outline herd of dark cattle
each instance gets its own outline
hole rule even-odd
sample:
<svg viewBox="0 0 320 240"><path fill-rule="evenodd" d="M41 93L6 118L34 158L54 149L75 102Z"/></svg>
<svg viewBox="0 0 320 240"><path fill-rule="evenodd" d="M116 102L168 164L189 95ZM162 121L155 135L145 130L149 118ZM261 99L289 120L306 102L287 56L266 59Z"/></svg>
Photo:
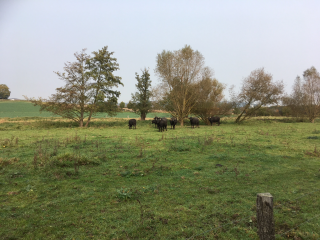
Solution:
<svg viewBox="0 0 320 240"><path fill-rule="evenodd" d="M152 124L155 124L155 127L159 129L159 132L161 132L165 130L167 131L168 119L164 117L162 118L156 117L152 120ZM199 128L199 119L195 117L189 117L191 128L194 128L195 126ZM217 123L219 127L220 123L220 117L210 117L208 119L212 126L213 123ZM130 119L129 122L129 129L136 129L136 119ZM172 117L169 121L171 126L171 129L175 129L175 125L177 124L177 118Z"/></svg>

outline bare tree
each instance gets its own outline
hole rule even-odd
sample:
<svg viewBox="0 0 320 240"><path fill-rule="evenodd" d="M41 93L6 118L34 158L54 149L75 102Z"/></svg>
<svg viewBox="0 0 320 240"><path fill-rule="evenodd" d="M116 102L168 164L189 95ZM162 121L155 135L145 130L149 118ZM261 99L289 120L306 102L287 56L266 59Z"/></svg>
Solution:
<svg viewBox="0 0 320 240"><path fill-rule="evenodd" d="M291 94L287 95L282 98L282 102L285 107L289 109L288 113L290 112L292 116L298 119L302 119L304 118L306 114L305 107L305 95L302 84L301 79L298 75L295 80L295 82L293 86L293 90Z"/></svg>
<svg viewBox="0 0 320 240"><path fill-rule="evenodd" d="M267 105L276 104L281 98L283 92L284 86L282 81L276 82L272 82L272 75L264 71L264 68L260 68L251 72L249 76L244 79L240 93L236 97L238 102L243 106L241 112L236 120L237 123L241 122L250 117L260 108Z"/></svg>
<svg viewBox="0 0 320 240"><path fill-rule="evenodd" d="M235 90L235 85L231 85L229 88L230 104L230 109L232 109L232 113L237 115L241 113L242 105L242 104L239 100L238 95Z"/></svg>
<svg viewBox="0 0 320 240"><path fill-rule="evenodd" d="M162 90L165 88L162 88L161 83L157 85L151 87L151 95L150 99L152 104L152 109L157 110L162 110L164 109L162 105L161 106L161 101L165 93Z"/></svg>
<svg viewBox="0 0 320 240"><path fill-rule="evenodd" d="M315 117L319 116L320 110L320 77L319 73L316 69L315 67L311 67L311 68L306 70L303 74L304 82L302 87L304 92L305 103L305 107L307 115L308 119L309 118L310 122L314 123Z"/></svg>
<svg viewBox="0 0 320 240"><path fill-rule="evenodd" d="M25 98L34 104L40 106L40 111L48 111L52 113L72 120L78 123L79 127L83 127L85 119L87 118L85 126L87 127L92 117L95 113L103 110L109 113L113 113L115 111L117 102L120 92L112 90L112 87L117 87L119 84L122 85L121 78L113 75L113 72L119 69L116 59L111 57L114 52L107 51L107 47L104 47L97 52L93 52L93 58L86 54L84 49L79 53L75 53L76 61L74 62L67 62L64 67L65 73L55 72L58 75L59 79L65 81L65 87L57 88L55 93L48 99ZM108 101L104 101L106 97Z"/></svg>
<svg viewBox="0 0 320 240"><path fill-rule="evenodd" d="M189 46L187 45L183 48L176 51L164 51L157 55L157 63L155 71L161 80L163 91L162 103L164 104L164 108L177 118L182 127L184 118L190 114L192 109L196 103L197 91L194 91L197 86L197 83L201 80L204 61L203 55L199 52L194 50Z"/></svg>
<svg viewBox="0 0 320 240"><path fill-rule="evenodd" d="M219 115L224 115L231 114L233 113L232 109L233 111L234 106L233 102L225 100L221 100L223 101L219 102L216 104L217 108L217 112L212 114Z"/></svg>

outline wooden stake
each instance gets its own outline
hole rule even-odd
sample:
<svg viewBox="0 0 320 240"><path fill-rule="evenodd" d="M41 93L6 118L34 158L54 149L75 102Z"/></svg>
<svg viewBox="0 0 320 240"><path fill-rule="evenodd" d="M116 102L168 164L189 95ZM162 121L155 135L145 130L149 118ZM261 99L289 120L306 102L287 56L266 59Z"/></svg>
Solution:
<svg viewBox="0 0 320 240"><path fill-rule="evenodd" d="M274 220L273 217L273 196L269 193L260 193L258 194L257 195L257 215L258 229L258 233L260 240L275 240Z"/></svg>

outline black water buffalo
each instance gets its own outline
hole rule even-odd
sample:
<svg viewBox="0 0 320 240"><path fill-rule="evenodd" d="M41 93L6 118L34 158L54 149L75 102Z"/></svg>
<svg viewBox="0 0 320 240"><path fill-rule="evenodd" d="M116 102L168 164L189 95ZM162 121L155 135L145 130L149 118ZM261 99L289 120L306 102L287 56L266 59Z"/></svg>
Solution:
<svg viewBox="0 0 320 240"><path fill-rule="evenodd" d="M155 125L156 128L157 126L158 122L157 124L158 120L159 119L161 118L155 117L154 118L152 121L152 124L156 124Z"/></svg>
<svg viewBox="0 0 320 240"><path fill-rule="evenodd" d="M189 118L190 120L191 128L194 128L194 126L198 126L199 129L199 119L195 117L191 117Z"/></svg>
<svg viewBox="0 0 320 240"><path fill-rule="evenodd" d="M136 119L130 119L129 122L129 126L128 124L129 128L129 129L133 129L133 125L135 130L136 128Z"/></svg>
<svg viewBox="0 0 320 240"><path fill-rule="evenodd" d="M213 123L218 123L218 127L220 124L220 117L209 117L208 119L211 124L211 127Z"/></svg>
<svg viewBox="0 0 320 240"><path fill-rule="evenodd" d="M171 129L173 129L171 128L175 129L175 125L177 124L177 118L172 118L170 119Z"/></svg>
<svg viewBox="0 0 320 240"><path fill-rule="evenodd" d="M152 120L152 124L155 124L155 127L157 127L157 120L153 119L155 120Z"/></svg>
<svg viewBox="0 0 320 240"><path fill-rule="evenodd" d="M159 133L160 132L164 131L165 128L167 132L167 119L165 118L159 118L157 121L157 125L159 129Z"/></svg>

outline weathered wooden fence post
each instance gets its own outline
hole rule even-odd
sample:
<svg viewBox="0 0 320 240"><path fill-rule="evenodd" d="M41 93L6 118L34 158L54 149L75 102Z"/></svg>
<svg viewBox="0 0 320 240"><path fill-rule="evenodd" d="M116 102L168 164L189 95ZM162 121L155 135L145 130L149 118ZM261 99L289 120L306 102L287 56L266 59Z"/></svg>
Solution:
<svg viewBox="0 0 320 240"><path fill-rule="evenodd" d="M260 240L275 240L274 220L273 217L273 196L269 193L258 193L257 196L257 217L258 229L258 233Z"/></svg>

